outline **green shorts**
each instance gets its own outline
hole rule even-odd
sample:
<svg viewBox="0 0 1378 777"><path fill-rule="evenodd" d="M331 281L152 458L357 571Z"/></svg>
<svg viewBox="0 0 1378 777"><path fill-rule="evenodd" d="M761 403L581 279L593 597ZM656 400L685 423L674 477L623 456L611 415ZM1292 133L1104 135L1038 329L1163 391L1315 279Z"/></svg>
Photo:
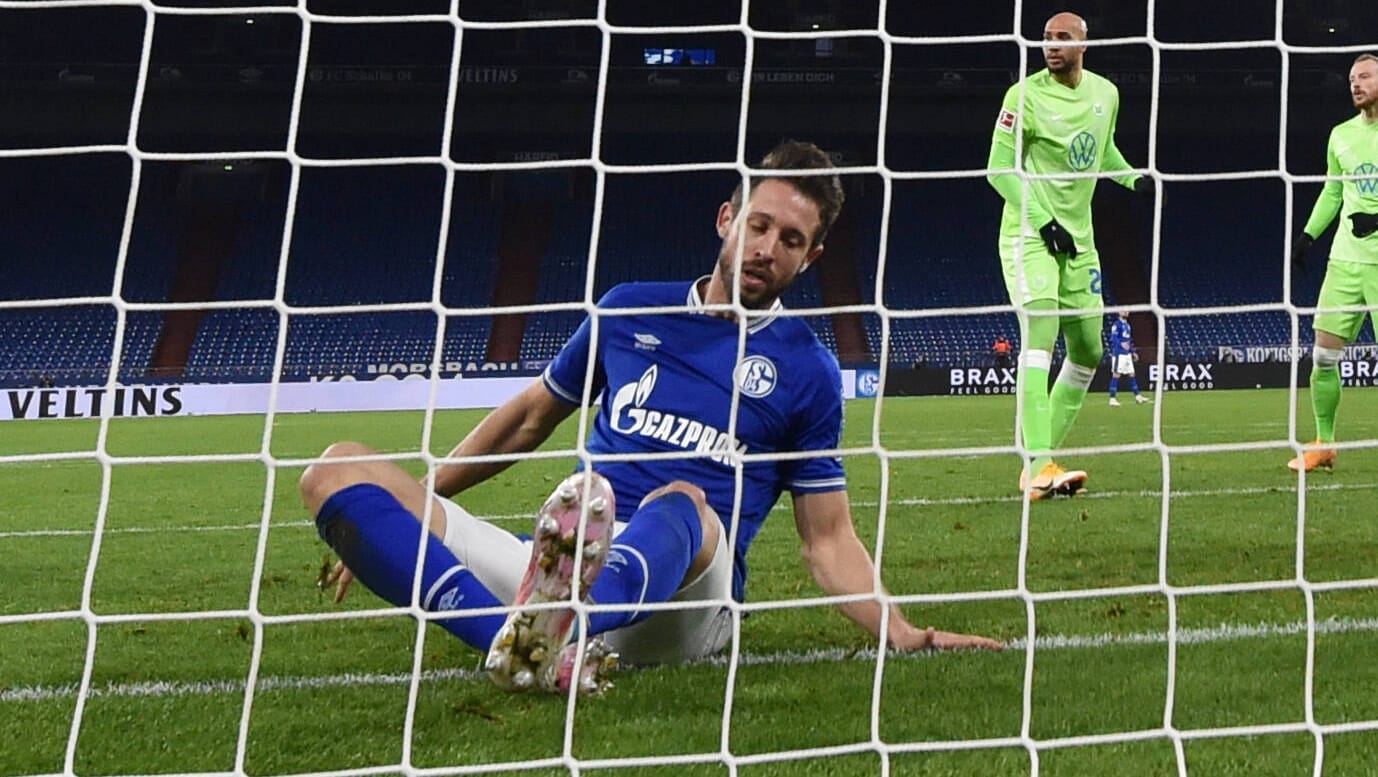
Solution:
<svg viewBox="0 0 1378 777"><path fill-rule="evenodd" d="M1329 263L1318 299L1317 308L1367 306L1369 310L1318 312L1315 318L1313 329L1330 333L1350 343L1357 336L1366 316L1378 307L1378 265L1331 259Z"/></svg>
<svg viewBox="0 0 1378 777"><path fill-rule="evenodd" d="M1019 305L1039 300L1054 300L1061 311L1077 309L1089 311L1083 315L1100 315L1103 309L1102 290L1102 277L1098 254L1095 249L1079 250L1075 258L1059 259L1050 254L1041 239L1034 236L1023 240L1023 278L1018 275L1016 260L1016 240L1002 236L999 243L999 251L1006 287L1012 304Z"/></svg>

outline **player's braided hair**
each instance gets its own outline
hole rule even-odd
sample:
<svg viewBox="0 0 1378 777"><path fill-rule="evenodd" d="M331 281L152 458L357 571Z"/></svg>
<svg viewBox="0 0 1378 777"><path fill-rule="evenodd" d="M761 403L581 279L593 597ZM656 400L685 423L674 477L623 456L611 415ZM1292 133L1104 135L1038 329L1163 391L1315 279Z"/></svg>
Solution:
<svg viewBox="0 0 1378 777"><path fill-rule="evenodd" d="M820 215L820 227L811 242L812 247L820 244L837 218L845 199L845 194L839 177L835 174L810 176L786 176L752 175L751 180L752 191L763 181L772 178L789 182L818 207ZM785 170L830 169L834 167L827 153L813 143L786 139L765 155L758 167L764 169ZM739 184L732 196L731 202L734 212L739 212L742 202L742 188Z"/></svg>

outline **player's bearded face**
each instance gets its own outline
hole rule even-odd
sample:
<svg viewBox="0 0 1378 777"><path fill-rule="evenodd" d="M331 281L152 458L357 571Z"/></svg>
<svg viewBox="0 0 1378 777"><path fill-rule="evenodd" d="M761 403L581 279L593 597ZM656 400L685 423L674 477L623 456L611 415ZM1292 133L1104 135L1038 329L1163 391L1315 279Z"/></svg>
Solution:
<svg viewBox="0 0 1378 777"><path fill-rule="evenodd" d="M1350 74L1350 80L1351 94L1356 108L1365 109L1378 103L1378 62L1366 60L1355 64L1352 68Z"/></svg>
<svg viewBox="0 0 1378 777"><path fill-rule="evenodd" d="M818 207L790 184L778 179L768 179L758 184L737 215L727 203L719 211L718 230L723 239L715 273L729 302L740 254L740 277L737 281L742 305L752 309L762 309L771 306L823 249L821 245L815 246L811 241L822 223Z"/></svg>

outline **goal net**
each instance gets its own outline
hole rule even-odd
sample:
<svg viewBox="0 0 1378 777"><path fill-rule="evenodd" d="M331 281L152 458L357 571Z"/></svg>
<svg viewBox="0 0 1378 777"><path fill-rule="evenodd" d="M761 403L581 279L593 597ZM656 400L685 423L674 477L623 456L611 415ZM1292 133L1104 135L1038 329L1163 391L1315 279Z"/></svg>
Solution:
<svg viewBox="0 0 1378 777"><path fill-rule="evenodd" d="M1215 11L1177 2L1087 3L1086 67L1119 88L1115 137L1129 164L1158 182L1151 202L1102 180L1093 208L1106 327L1126 310L1138 359L1107 404L1111 365L1102 363L1058 461L1091 474L1085 494L1033 504L1020 493L1019 311L1010 305L998 258L1000 200L985 178L1004 90L1043 66L1043 22L1059 8L1023 3L702 2L694 8L613 0L0 0L0 246L0 571L0 775L898 774L1366 774L1378 760L1378 550L1373 523L1378 465L1378 358L1371 321L1344 350L1334 469L1288 470L1316 436L1309 387L1313 326L1331 238L1321 235L1302 268L1288 254L1323 188L1329 128L1353 117L1348 70L1378 45L1376 12L1326 0L1286 0ZM720 655L681 666L625 668L602 698L502 693L481 672L481 656L444 632L422 606L392 607L359 586L337 604L327 580L334 560L302 506L296 481L332 441L357 439L424 479L489 409L534 381L609 288L626 281L689 280L709 271L721 245L714 215L768 149L787 137L816 142L834 157L849 199L819 261L787 291L783 315L802 318L841 362L847 401L843 457L855 529L876 561L878 598L918 624L1000 639L1003 652L878 652L807 575L788 498L778 504L753 545L746 601L727 601L733 635ZM521 534L550 489L589 454L589 408L505 472L457 498L474 515Z"/></svg>

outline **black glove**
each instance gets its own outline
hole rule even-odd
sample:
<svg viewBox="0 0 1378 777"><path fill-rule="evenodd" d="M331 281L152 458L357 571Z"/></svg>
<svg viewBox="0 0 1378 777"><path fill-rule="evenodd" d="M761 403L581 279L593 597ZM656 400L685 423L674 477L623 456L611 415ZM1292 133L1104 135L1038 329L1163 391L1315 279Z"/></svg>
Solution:
<svg viewBox="0 0 1378 777"><path fill-rule="evenodd" d="M1071 258L1076 258L1077 252L1073 237L1054 219L1039 229L1039 233L1050 253L1055 255L1066 254Z"/></svg>
<svg viewBox="0 0 1378 777"><path fill-rule="evenodd" d="M1353 213L1349 217L1353 223L1353 233L1355 237L1364 238L1378 231L1378 214L1362 213Z"/></svg>
<svg viewBox="0 0 1378 777"><path fill-rule="evenodd" d="M1144 175L1135 180L1133 187L1134 193L1151 200L1154 196L1156 185L1155 181L1150 175Z"/></svg>
<svg viewBox="0 0 1378 777"><path fill-rule="evenodd" d="M1304 270L1306 263L1308 253L1314 242L1314 239L1303 231L1296 239L1293 244L1291 254L1291 262L1295 270Z"/></svg>

